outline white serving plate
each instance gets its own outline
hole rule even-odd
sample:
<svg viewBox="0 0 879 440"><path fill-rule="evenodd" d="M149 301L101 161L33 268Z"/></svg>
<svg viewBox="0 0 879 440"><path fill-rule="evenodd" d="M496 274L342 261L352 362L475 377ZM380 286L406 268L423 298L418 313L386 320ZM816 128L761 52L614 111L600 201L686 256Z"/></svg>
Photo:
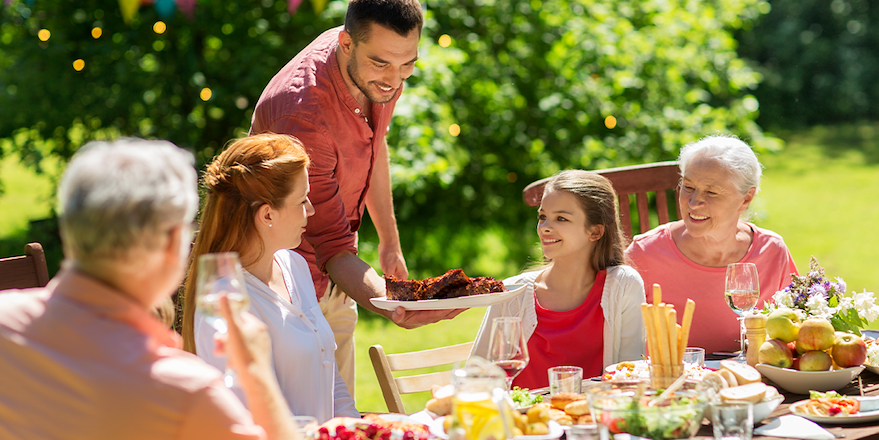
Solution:
<svg viewBox="0 0 879 440"><path fill-rule="evenodd" d="M864 365L865 369L875 374L879 375L879 366L876 366L868 364L865 363Z"/></svg>
<svg viewBox="0 0 879 440"><path fill-rule="evenodd" d="M810 390L821 391L837 390L845 387L862 372L865 366L852 367L843 369L827 371L801 371L777 367L766 364L757 364L756 367L761 374L772 381L780 387L792 393L808 395Z"/></svg>
<svg viewBox="0 0 879 440"><path fill-rule="evenodd" d="M807 399L792 403L789 408L792 413L818 423L831 424L855 424L879 421L879 410L867 411L862 411L848 416L826 417L813 415L799 411L799 406L800 406L809 400Z"/></svg>
<svg viewBox="0 0 879 440"><path fill-rule="evenodd" d="M549 433L545 435L529 435L515 436L514 439L519 440L552 440L560 438L564 432L561 426L557 422L550 420L547 424L549 431ZM444 416L436 419L429 425L430 433L437 437L446 440L449 438L447 432L446 434L443 428Z"/></svg>
<svg viewBox="0 0 879 440"><path fill-rule="evenodd" d="M388 310L395 310L397 306L401 306L407 310L433 310L460 309L476 307L484 307L507 301L521 294L525 291L525 283L506 286L507 291L495 293L466 296L456 298L423 300L413 301L403 301L389 300L382 297L370 298L370 302L379 309Z"/></svg>

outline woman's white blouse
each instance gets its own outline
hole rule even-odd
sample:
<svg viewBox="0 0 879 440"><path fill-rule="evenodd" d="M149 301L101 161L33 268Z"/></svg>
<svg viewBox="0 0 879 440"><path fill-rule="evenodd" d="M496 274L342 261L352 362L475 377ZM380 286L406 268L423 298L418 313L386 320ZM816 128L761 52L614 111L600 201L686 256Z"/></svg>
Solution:
<svg viewBox="0 0 879 440"><path fill-rule="evenodd" d="M287 250L280 250L273 255L281 268L292 302L288 303L253 275L245 271L245 280L250 298L250 311L265 323L271 339L273 367L282 392L293 414L315 416L321 424L334 417L361 417L358 412L343 380L339 375L334 356L335 344L332 330L320 310L311 276L306 261L298 253ZM215 357L213 337L215 330L207 324L199 312L195 314L195 327L196 351L201 358L221 370L225 369L225 358Z"/></svg>

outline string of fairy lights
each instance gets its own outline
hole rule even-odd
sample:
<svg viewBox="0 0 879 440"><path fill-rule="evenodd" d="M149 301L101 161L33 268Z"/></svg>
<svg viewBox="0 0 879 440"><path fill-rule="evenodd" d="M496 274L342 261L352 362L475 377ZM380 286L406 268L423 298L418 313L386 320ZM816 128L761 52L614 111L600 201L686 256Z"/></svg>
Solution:
<svg viewBox="0 0 879 440"><path fill-rule="evenodd" d="M121 12L126 23L130 22L141 6L152 4L156 9L160 17L168 17L174 13L175 5L188 17L192 20L195 6L195 0L119 0ZM155 33L161 35L168 29L165 21L159 20L154 23L152 28ZM452 46L452 38L447 34L442 34L437 41L438 45L444 48ZM203 87L199 93L199 98L206 102L214 95L210 87ZM43 43L47 43L51 37L51 32L44 28L37 32L38 39ZM288 0L288 13L294 14L303 0ZM72 62L73 69L78 72L85 68L86 64L85 59L79 58ZM320 13L326 6L327 0L311 0L316 12ZM609 129L615 128L618 120L613 116L607 116L604 121L604 125ZM461 132L461 127L457 124L452 124L447 128L450 135L456 138ZM96 40L102 37L103 29L96 25L91 31L91 36ZM7 4L12 0L6 0Z"/></svg>

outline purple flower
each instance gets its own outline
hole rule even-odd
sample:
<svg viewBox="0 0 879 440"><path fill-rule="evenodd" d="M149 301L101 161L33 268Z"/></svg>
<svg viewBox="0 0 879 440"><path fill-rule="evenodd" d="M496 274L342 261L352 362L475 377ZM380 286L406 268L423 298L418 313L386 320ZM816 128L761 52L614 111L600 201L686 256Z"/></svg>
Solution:
<svg viewBox="0 0 879 440"><path fill-rule="evenodd" d="M840 294L844 294L846 292L847 286L844 280L840 277L836 277L837 290Z"/></svg>
<svg viewBox="0 0 879 440"><path fill-rule="evenodd" d="M823 285L821 284L815 284L811 286L810 286L807 292L809 296L820 295L825 298L827 298L827 291Z"/></svg>

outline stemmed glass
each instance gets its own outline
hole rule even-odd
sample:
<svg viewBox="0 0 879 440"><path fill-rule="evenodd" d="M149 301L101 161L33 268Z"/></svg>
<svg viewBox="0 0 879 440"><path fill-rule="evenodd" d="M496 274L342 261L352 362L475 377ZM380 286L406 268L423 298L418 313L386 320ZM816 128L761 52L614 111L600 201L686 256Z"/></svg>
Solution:
<svg viewBox="0 0 879 440"><path fill-rule="evenodd" d="M754 263L732 263L727 266L725 286L724 294L726 302L732 310L739 316L740 326L740 353L734 360L742 362L746 361L744 336L745 332L743 319L744 315L752 311L756 305L759 297L759 282L757 268Z"/></svg>
<svg viewBox="0 0 879 440"><path fill-rule="evenodd" d="M493 318L490 340L488 359L505 371L507 388L510 391L513 379L526 367L529 361L529 356L521 318L516 317Z"/></svg>
<svg viewBox="0 0 879 440"><path fill-rule="evenodd" d="M223 253L210 253L201 255L198 260L196 296L197 302L197 310L209 325L220 333L225 333L229 330L226 321L220 313L219 300L223 295L227 296L232 312L238 314L249 306L249 298L246 292L242 268L237 253L233 252L225 252ZM235 384L235 374L227 365L224 377L225 386L232 388Z"/></svg>

